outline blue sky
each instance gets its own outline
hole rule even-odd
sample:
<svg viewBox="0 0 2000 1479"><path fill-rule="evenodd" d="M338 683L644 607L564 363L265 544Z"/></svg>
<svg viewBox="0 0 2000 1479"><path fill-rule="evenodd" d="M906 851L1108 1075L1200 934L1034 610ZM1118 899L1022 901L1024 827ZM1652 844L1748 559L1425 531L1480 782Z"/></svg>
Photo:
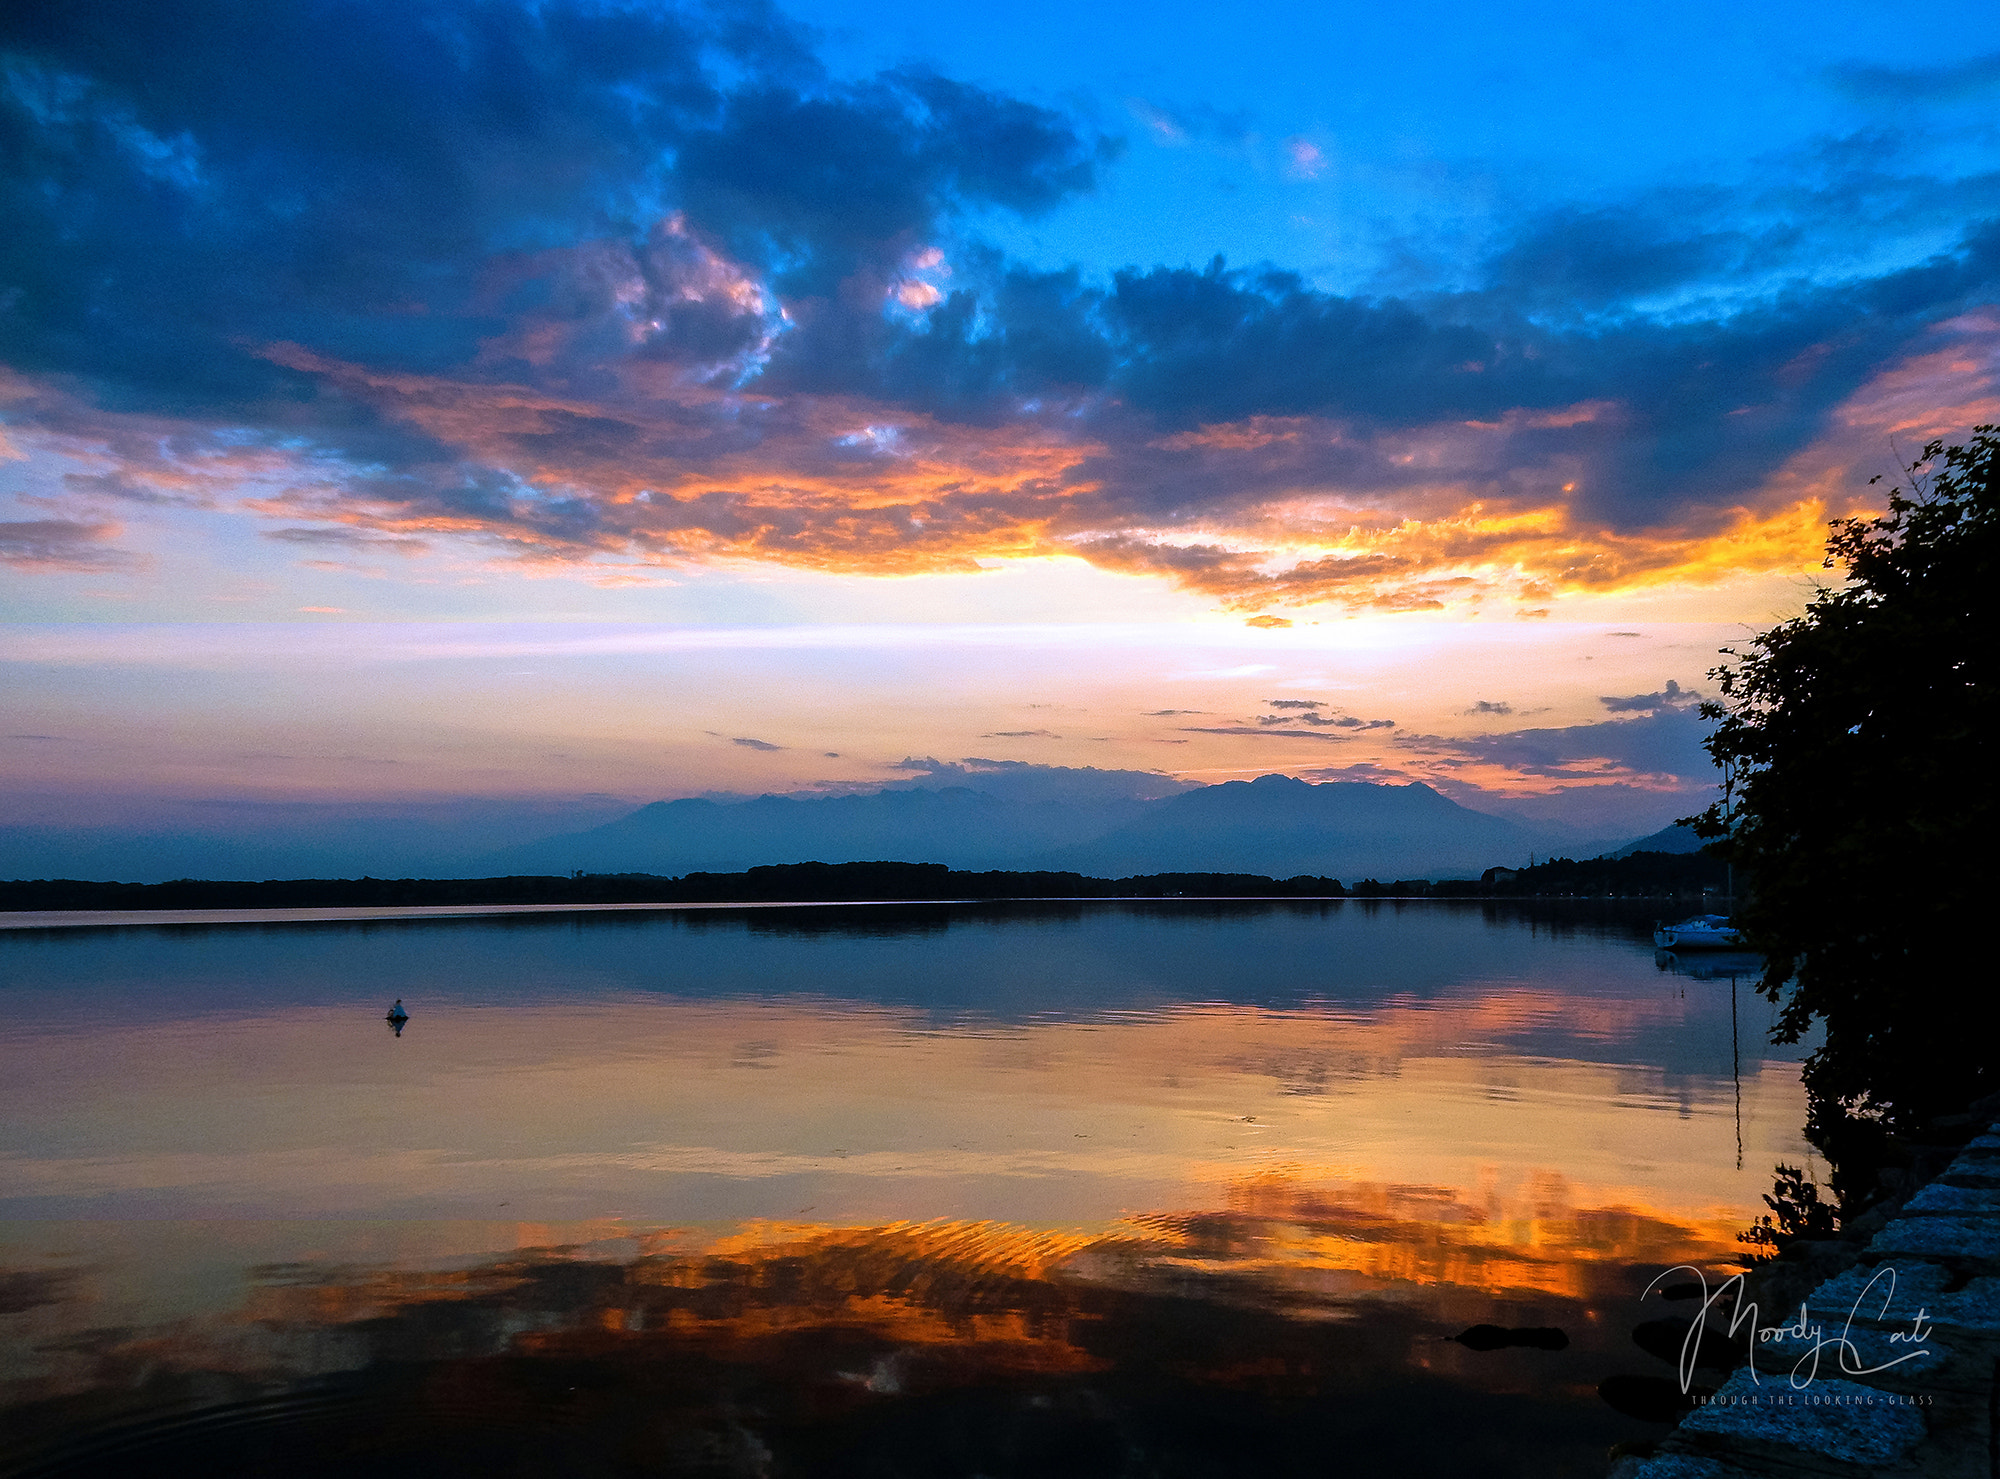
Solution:
<svg viewBox="0 0 2000 1479"><path fill-rule="evenodd" d="M1030 764L1116 763L1207 780L1264 769L1327 773L1326 745L1252 737L1261 691L1231 696L1241 714L1165 756L1135 707L1197 648L1229 646L1248 683L1266 672L1439 745L1353 737L1335 770L1449 782L1465 797L1656 824L1710 782L1683 706L1607 710L1604 698L1702 686L1719 645L1800 608L1830 518L1871 506L1869 477L2000 412L2000 19L1988 5L1380 8L674 6L490 1L104 4L10 6L0 39L0 617L23 740L0 740L0 777L39 816L112 795L129 809L208 796L656 796L879 782L911 755L963 759L1004 731ZM476 661L438 669L413 711L469 717L506 764L453 766L437 735L370 700L410 646L453 624L636 631L665 652L690 632L795 634L730 669L626 668L557 655L541 689L499 691ZM210 705L215 637L274 676ZM1001 711L1045 702L1120 719L1081 737ZM648 685L700 682L700 722L643 702ZM254 729L295 766L233 765L230 735ZM1063 658L1093 633L1133 671ZM1327 663L1312 645L1339 623L1367 636ZM306 632L346 628L337 656ZM994 674L968 696L953 670Z"/></svg>

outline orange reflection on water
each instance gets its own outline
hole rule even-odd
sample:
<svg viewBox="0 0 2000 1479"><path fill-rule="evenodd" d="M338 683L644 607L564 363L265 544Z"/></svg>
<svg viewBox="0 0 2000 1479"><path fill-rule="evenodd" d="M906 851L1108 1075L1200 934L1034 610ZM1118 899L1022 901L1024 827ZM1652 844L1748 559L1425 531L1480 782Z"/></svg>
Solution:
<svg viewBox="0 0 2000 1479"><path fill-rule="evenodd" d="M1739 1250L1732 1221L1679 1221L1639 1207L1569 1207L1559 1176L1540 1183L1536 1208L1493 1208L1462 1189L1316 1181L1273 1171L1231 1185L1219 1210L1138 1214L1102 1231L1033 1229L1001 1223L940 1221L860 1227L758 1221L706 1236L685 1228L643 1233L606 1248L533 1249L466 1268L425 1271L276 1271L227 1322L238 1329L319 1330L378 1322L426 1305L484 1302L514 1311L491 1334L500 1347L541 1351L583 1338L668 1335L707 1343L746 1344L833 1327L905 1346L979 1348L981 1364L1024 1370L1085 1370L1097 1360L1070 1338L1101 1292L1181 1290L1315 1318L1349 1318L1378 1298L1459 1305L1467 1294L1514 1301L1542 1296L1587 1303L1630 1297L1634 1268L1726 1264ZM586 1272L566 1286L546 1275L564 1266Z"/></svg>

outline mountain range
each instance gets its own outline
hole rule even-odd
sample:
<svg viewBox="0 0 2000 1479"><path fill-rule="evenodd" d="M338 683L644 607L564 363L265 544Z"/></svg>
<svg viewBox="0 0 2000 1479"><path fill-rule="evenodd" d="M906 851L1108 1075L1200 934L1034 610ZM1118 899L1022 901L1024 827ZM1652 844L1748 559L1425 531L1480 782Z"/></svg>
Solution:
<svg viewBox="0 0 2000 1479"><path fill-rule="evenodd" d="M1310 873L1343 878L1472 876L1497 863L1517 866L1560 845L1531 828L1458 805L1425 784L1322 783L1273 774L1146 799L1130 796L1003 799L971 786L917 787L830 798L764 797L734 801L691 799L656 803L594 828L495 852L485 864L500 873L735 871L761 864L889 860L942 863L955 868L1053 869L1106 877L1177 871L1239 871L1281 877Z"/></svg>
<svg viewBox="0 0 2000 1479"><path fill-rule="evenodd" d="M913 779L854 794L729 796L661 801L627 810L605 795L568 803L478 802L399 809L386 805L189 810L165 826L0 826L0 876L158 882L176 878L479 877L526 874L736 872L766 864L890 861L943 864L956 869L1061 870L1108 878L1167 872L1243 872L1281 878L1311 873L1345 880L1464 877L1554 854L1585 858L1611 851L1627 839L1586 840L1467 808L1422 783L1308 782L1277 774L1201 787L1145 772L931 760L905 762ZM1695 843L1671 829L1628 845L1679 850Z"/></svg>

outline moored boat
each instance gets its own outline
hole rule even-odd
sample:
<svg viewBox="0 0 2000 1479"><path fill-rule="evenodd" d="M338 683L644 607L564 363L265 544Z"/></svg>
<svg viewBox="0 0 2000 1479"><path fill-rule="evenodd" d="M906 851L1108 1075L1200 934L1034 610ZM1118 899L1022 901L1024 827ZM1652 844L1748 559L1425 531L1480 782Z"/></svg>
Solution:
<svg viewBox="0 0 2000 1479"><path fill-rule="evenodd" d="M1743 942L1726 915L1707 914L1696 916L1679 924L1658 926L1653 933L1654 944L1660 949L1677 951L1696 950L1741 950Z"/></svg>

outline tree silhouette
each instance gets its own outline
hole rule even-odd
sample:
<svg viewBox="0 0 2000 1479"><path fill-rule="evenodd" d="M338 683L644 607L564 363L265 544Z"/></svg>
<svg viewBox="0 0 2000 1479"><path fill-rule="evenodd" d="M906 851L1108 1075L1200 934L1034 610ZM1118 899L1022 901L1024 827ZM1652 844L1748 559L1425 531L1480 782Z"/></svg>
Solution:
<svg viewBox="0 0 2000 1479"><path fill-rule="evenodd" d="M1723 798L1691 822L1734 866L1747 894L1735 913L1740 930L1769 960L1760 989L1782 1005L1776 1038L1794 1042L1818 1021L1826 1035L1805 1069L1821 1130L1858 1118L1893 1130L1962 1106L1996 1086L1996 993L1983 946L1993 906L1996 782L1988 745L1995 733L1993 592L2000 577L2000 427L1981 426L1966 446L1930 442L1889 497L1885 516L1833 523L1825 566L1845 570L1843 583L1819 591L1802 615L1770 629L1714 673L1723 698L1701 710L1718 725L1705 745L1726 774Z"/></svg>

